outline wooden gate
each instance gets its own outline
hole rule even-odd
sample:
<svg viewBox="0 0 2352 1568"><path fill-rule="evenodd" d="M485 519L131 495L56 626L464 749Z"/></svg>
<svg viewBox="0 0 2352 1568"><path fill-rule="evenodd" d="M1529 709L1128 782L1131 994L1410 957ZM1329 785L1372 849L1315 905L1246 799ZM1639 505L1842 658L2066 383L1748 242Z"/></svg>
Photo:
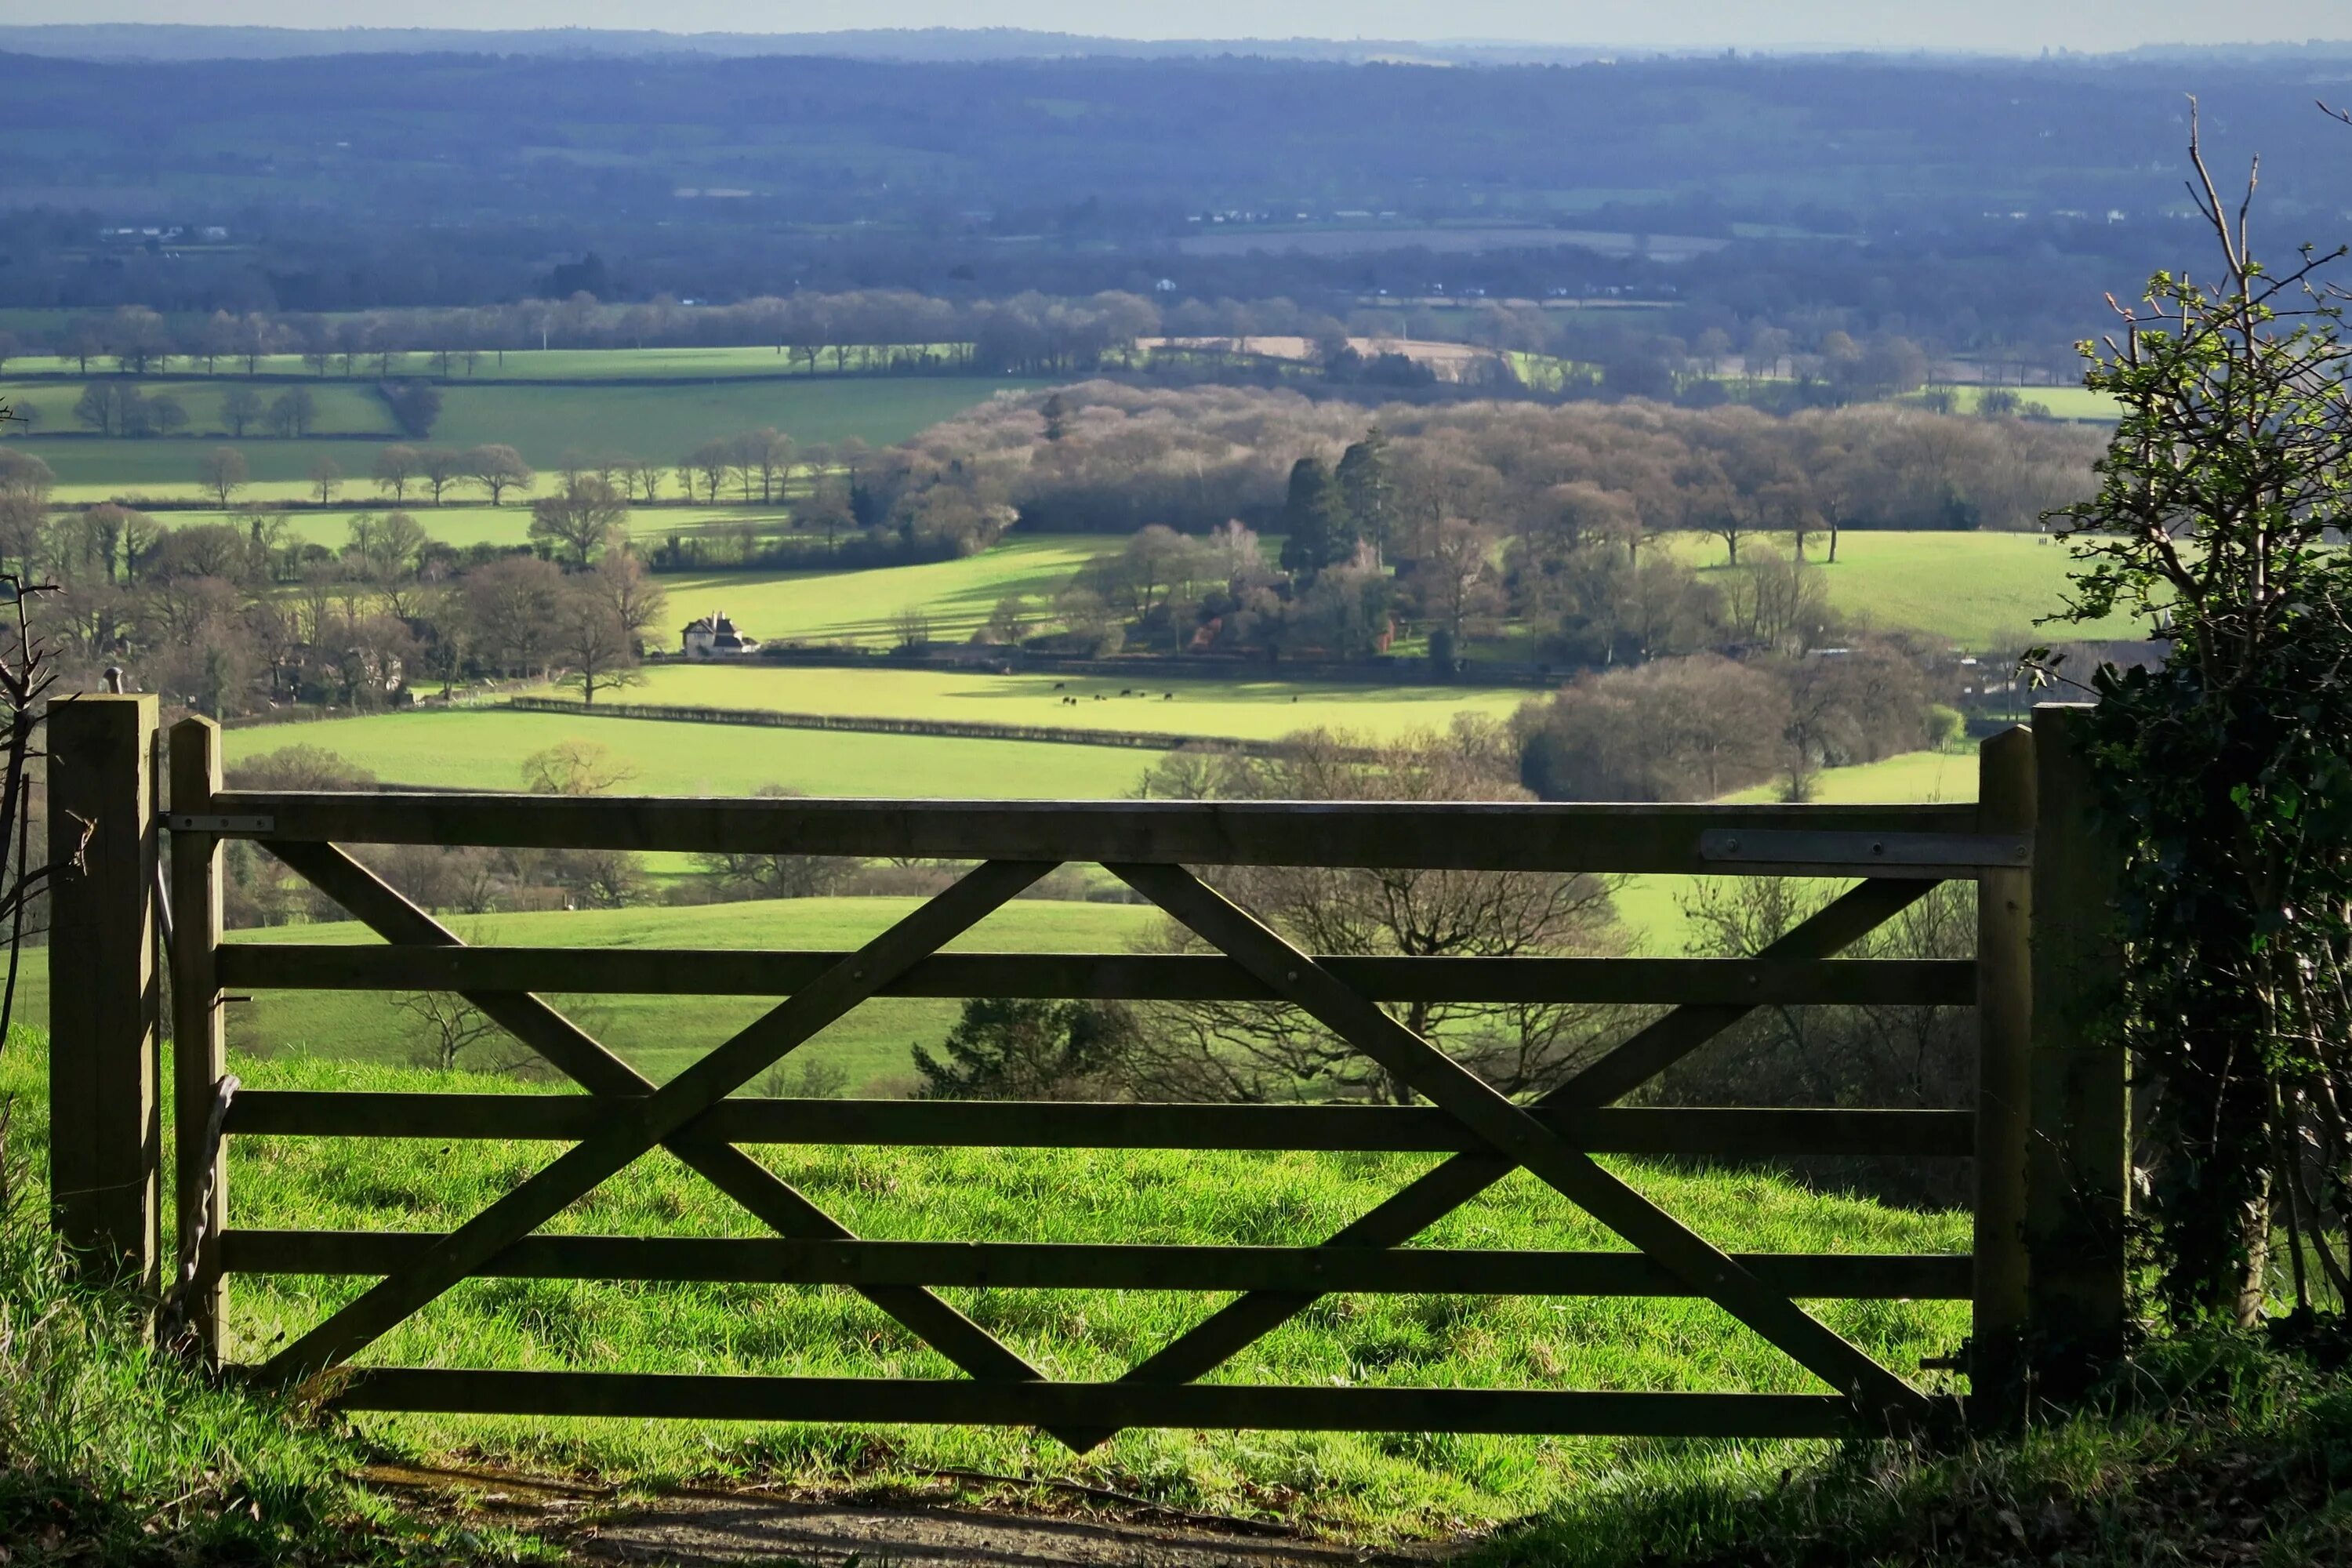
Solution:
<svg viewBox="0 0 2352 1568"><path fill-rule="evenodd" d="M152 800L153 700L88 698L52 710L52 801L94 826L83 872L57 887L53 1092L58 1224L95 1268L158 1275L155 931L170 948L178 1248L173 1329L216 1360L229 1278L241 1272L362 1275L378 1281L248 1373L286 1383L330 1373L347 1408L788 1420L1033 1424L1081 1448L1129 1426L1782 1436L1907 1429L1938 1415L1938 1403L1798 1306L1801 1299L1970 1299L1970 1371L1979 1395L2111 1349L2122 1325L2122 1062L2075 1026L2105 963L2095 936L2107 893L2060 708L1986 744L1979 804L1885 807L622 799L225 791L214 725L192 719L171 733L169 809ZM793 1101L728 1098L833 1021L872 996L1280 1000L1298 1009L1430 1102L1409 1107ZM1317 1247L1150 1246L863 1241L743 1150L748 1144L818 1144L1444 1152L1446 1159ZM468 947L346 853L344 843L908 857L978 862L952 886L854 952ZM1199 1380L1327 1292L1704 1296L1813 1373L1828 1392L1795 1394L1210 1385ZM1303 952L1190 869L1247 865L1839 878L1854 885L1752 960L1350 957ZM962 1380L708 1376L352 1365L377 1338L462 1280L491 1275L850 1286L967 1373ZM1599 1152L1749 1157L1831 1152L1974 1157L1977 1177L1973 1256L1735 1255L1693 1231L1596 1162ZM1969 1110L1625 1108L1617 1102L1761 1005L1972 1003L1980 1023L1979 1094ZM570 1096L238 1091L226 1071L220 1008L236 988L458 992L587 1092ZM254 1136L537 1139L569 1146L513 1190L446 1235L254 1230L232 1223L226 1142ZM1055 1384L933 1291L969 1285L1239 1292L1115 1382ZM1549 1095L1510 1100L1380 1005L1411 999L1658 1004L1669 1008ZM946 954L940 949L1063 863L1099 863L1215 950L1213 954ZM655 1085L540 997L540 992L761 995L782 1000L665 1084ZM549 1235L540 1227L626 1165L666 1149L775 1233L763 1240ZM223 943L219 845L252 839L386 939L383 946ZM1626 1240L1632 1252L1440 1250L1405 1245L1520 1167ZM1980 886L1977 961L1846 960L1836 955L1948 879Z"/></svg>

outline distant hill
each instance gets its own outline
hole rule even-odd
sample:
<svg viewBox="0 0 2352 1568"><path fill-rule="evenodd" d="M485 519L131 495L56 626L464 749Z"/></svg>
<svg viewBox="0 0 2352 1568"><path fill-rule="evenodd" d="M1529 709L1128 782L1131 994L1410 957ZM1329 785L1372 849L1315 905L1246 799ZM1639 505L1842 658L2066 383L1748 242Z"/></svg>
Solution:
<svg viewBox="0 0 2352 1568"><path fill-rule="evenodd" d="M1231 57L1346 64L1383 62L1473 66L1571 65L1606 59L1719 57L1722 50L1461 39L1199 38L1148 40L1005 27L859 29L799 33L679 32L606 28L473 29L374 26L327 28L127 23L0 25L0 52L104 62L280 59L355 54L432 54L531 57L678 55L729 58L778 56L813 56L900 62L958 63L1079 58L1174 59ZM2287 44L2148 44L2095 56L2062 51L2052 58L2074 63L2219 62L2280 63L2352 57L2352 37ZM1759 52L1789 56L1857 53L1951 59L1978 57L1948 51L1855 51L1824 42Z"/></svg>
<svg viewBox="0 0 2352 1568"><path fill-rule="evenodd" d="M140 24L0 25L0 51L106 62L273 59L353 54L453 54L513 56L583 56L700 55L718 58L793 55L918 62L967 62L1076 58L1179 58L1233 55L1341 63L1391 61L1446 64L1576 64L1624 52L1604 48L1507 42L1418 42L1388 40L1256 39L1139 40L1009 28L863 29L817 33L682 33L575 27L502 30L382 27L317 28Z"/></svg>

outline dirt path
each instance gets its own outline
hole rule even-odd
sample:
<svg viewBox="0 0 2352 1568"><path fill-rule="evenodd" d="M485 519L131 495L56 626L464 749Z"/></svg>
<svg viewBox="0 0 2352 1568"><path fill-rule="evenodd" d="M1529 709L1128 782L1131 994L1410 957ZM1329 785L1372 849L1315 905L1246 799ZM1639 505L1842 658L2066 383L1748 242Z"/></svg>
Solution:
<svg viewBox="0 0 2352 1568"><path fill-rule="evenodd" d="M942 1502L817 1498L751 1490L736 1492L683 1489L646 1498L624 1498L605 1488L489 1470L403 1468L373 1468L364 1479L429 1515L464 1517L538 1535L566 1548L577 1563L706 1565L793 1563L825 1568L858 1562L919 1568L1038 1568L1064 1564L1129 1568L1358 1568L1366 1564L1431 1564L1450 1554L1443 1548L1380 1552L1307 1539L1254 1521L1222 1521L1113 1500L1115 1494L1063 1493L1069 1508L1048 1512L978 1502L971 1494L1011 1493L1011 1486L941 1484Z"/></svg>

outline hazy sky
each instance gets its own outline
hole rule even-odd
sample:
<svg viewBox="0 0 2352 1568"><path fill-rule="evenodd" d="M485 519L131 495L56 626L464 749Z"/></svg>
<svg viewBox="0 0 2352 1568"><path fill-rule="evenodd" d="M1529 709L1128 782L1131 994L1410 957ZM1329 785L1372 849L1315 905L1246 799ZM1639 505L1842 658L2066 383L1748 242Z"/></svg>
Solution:
<svg viewBox="0 0 2352 1568"><path fill-rule="evenodd" d="M1148 5L1086 0L411 0L394 8L375 0L86 0L62 8L52 0L0 0L0 22L140 21L321 26L352 25L464 27L588 26L780 32L860 27L1003 26L1139 37L1377 37L1426 39L1490 38L1628 46L1767 47L1825 44L2016 51L2052 47L2105 50L2144 43L2271 41L2352 35L2352 16L2331 16L2343 0L2318 6L2248 9L2200 0L1969 0L1965 4L1929 4L1916 0L1201 0Z"/></svg>

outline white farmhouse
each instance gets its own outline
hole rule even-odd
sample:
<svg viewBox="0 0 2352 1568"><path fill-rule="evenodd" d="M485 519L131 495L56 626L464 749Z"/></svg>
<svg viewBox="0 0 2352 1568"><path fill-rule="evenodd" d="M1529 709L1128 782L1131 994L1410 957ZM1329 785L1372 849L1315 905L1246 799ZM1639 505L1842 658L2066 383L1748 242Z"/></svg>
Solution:
<svg viewBox="0 0 2352 1568"><path fill-rule="evenodd" d="M690 659L722 659L753 657L761 646L758 639L741 635L722 610L694 621L682 629L682 646L685 656Z"/></svg>

